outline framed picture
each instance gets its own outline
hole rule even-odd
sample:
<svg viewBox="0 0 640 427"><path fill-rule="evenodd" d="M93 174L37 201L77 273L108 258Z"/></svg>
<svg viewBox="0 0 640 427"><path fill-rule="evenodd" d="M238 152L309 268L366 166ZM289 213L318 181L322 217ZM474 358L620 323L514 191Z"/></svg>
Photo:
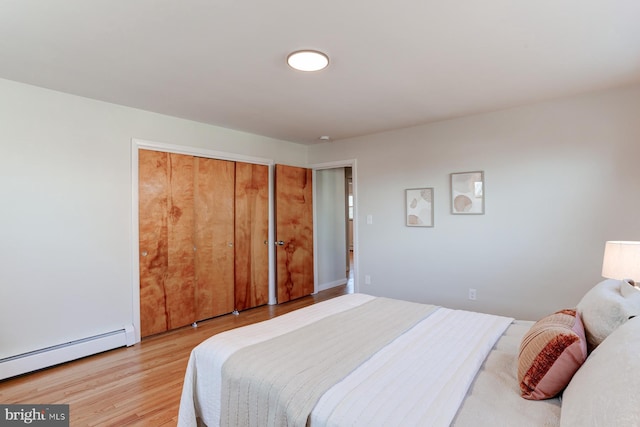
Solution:
<svg viewBox="0 0 640 427"><path fill-rule="evenodd" d="M406 225L412 227L434 227L434 213L433 196L434 192L433 188L414 188L405 190L406 196Z"/></svg>
<svg viewBox="0 0 640 427"><path fill-rule="evenodd" d="M484 171L475 171L473 172L451 173L451 210L452 214L484 214L485 209L484 196Z"/></svg>

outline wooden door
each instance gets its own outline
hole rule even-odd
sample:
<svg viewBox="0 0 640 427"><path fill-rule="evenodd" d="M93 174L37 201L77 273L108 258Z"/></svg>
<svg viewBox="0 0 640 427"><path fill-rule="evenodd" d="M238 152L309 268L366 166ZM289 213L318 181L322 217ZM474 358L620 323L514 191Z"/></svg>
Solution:
<svg viewBox="0 0 640 427"><path fill-rule="evenodd" d="M201 320L232 312L234 308L234 206L235 162L196 157L194 178L195 190L194 200L195 212L195 300L196 320Z"/></svg>
<svg viewBox="0 0 640 427"><path fill-rule="evenodd" d="M139 150L139 219L140 301L141 335L146 336L189 324L195 320L195 311L193 295L195 270L193 236L194 219L193 200L193 157L189 156L146 150Z"/></svg>
<svg viewBox="0 0 640 427"><path fill-rule="evenodd" d="M235 210L236 215L235 230L235 276L235 310L241 310L254 307L268 303L269 295L269 279L268 275L269 263L268 229L269 225L269 166L237 162L236 167Z"/></svg>
<svg viewBox="0 0 640 427"><path fill-rule="evenodd" d="M312 194L312 173L310 169L280 165L276 165L275 182L276 228L276 275L278 304L313 293L314 289L313 254L313 217Z"/></svg>

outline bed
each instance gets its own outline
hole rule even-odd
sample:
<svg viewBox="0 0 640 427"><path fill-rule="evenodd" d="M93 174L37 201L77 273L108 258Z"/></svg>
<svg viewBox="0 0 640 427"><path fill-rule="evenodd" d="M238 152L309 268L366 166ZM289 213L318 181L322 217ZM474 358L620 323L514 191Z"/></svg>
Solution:
<svg viewBox="0 0 640 427"><path fill-rule="evenodd" d="M337 426L545 426L572 425L573 419L583 415L581 408L585 401L581 387L573 393L579 404L571 408L572 418L566 418L560 395L534 400L524 399L518 372L523 340L538 323L486 314L359 294L349 294L326 301L259 323L218 334L204 341L192 351L185 375L179 412L178 426ZM615 402L629 422L640 422L636 407L623 398ZM640 322L628 321L634 328L619 339L627 347L628 336L640 336ZM583 382L601 381L589 372ZM625 369L637 362L637 357L626 361ZM629 375L620 374L622 384L629 381ZM600 420L594 414L586 413L588 420ZM606 345L594 353L606 353ZM640 343L635 343L634 351L640 351ZM594 403L595 412L600 404Z"/></svg>

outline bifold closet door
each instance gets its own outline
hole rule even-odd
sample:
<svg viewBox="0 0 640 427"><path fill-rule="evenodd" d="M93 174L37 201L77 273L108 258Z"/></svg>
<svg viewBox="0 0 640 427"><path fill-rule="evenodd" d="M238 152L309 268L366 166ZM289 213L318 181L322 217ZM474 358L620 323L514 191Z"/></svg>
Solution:
<svg viewBox="0 0 640 427"><path fill-rule="evenodd" d="M234 308L234 222L235 162L196 157L194 178L195 186L195 267L196 271L195 286L195 298L196 320L201 320L232 312Z"/></svg>
<svg viewBox="0 0 640 427"><path fill-rule="evenodd" d="M195 318L194 290L195 270L195 262L193 238L194 220L194 187L193 172L194 160L192 156L146 150L139 150L139 221L140 301L141 335L146 336L190 324Z"/></svg>
<svg viewBox="0 0 640 427"><path fill-rule="evenodd" d="M269 218L269 166L236 162L235 208L235 307L238 311L262 305L267 304L269 295L269 244L268 240Z"/></svg>
<svg viewBox="0 0 640 427"><path fill-rule="evenodd" d="M275 180L276 228L276 275L278 304L314 293L313 244L312 170L303 168L283 165L276 165Z"/></svg>

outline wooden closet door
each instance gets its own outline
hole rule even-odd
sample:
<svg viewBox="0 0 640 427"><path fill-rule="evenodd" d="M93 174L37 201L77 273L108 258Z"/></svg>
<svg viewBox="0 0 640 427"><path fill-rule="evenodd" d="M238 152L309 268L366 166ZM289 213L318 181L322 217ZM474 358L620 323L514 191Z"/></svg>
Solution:
<svg viewBox="0 0 640 427"><path fill-rule="evenodd" d="M168 239L167 235L168 201L168 166L169 154L145 150L139 150L139 237L140 299L141 335L146 336L168 330L166 311L157 309L165 306L165 300L164 284L168 263Z"/></svg>
<svg viewBox="0 0 640 427"><path fill-rule="evenodd" d="M146 336L189 324L195 320L194 293L194 255L193 232L194 222L193 199L193 157L189 156L146 150L139 150L139 215L141 335Z"/></svg>
<svg viewBox="0 0 640 427"><path fill-rule="evenodd" d="M203 158L195 158L195 240L196 244L195 261L196 274L195 295L196 319L201 320L232 312L234 308L234 204L235 162Z"/></svg>
<svg viewBox="0 0 640 427"><path fill-rule="evenodd" d="M237 162L236 168L235 211L236 215L235 238L236 245L235 256L235 310L241 310L254 307L268 303L269 291L269 280L268 276L269 260L268 234L269 222L269 166Z"/></svg>
<svg viewBox="0 0 640 427"><path fill-rule="evenodd" d="M312 174L310 169L280 165L276 165L275 184L276 226L276 275L278 304L314 293L313 246Z"/></svg>

